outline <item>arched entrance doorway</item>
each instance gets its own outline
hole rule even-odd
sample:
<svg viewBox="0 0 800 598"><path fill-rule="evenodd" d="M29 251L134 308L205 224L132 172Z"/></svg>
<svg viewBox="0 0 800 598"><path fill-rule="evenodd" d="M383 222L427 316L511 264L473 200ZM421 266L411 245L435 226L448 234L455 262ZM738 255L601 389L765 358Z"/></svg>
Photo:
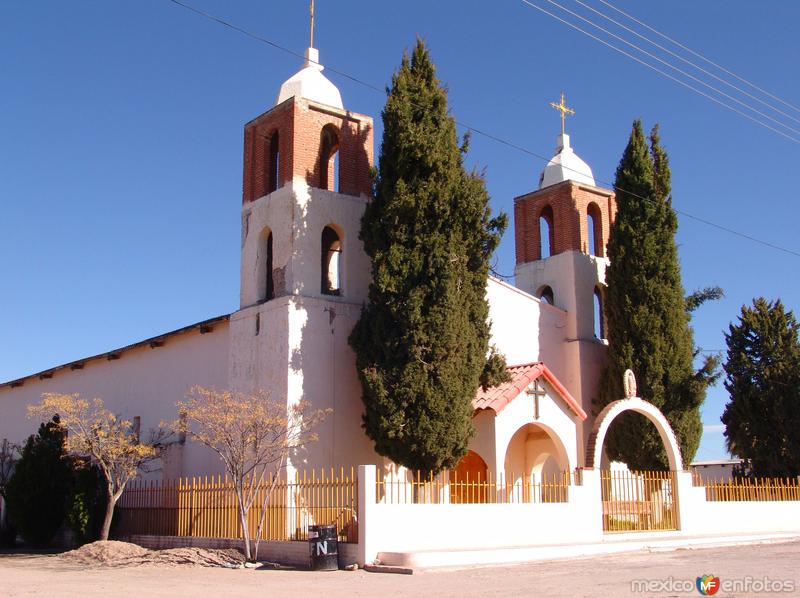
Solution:
<svg viewBox="0 0 800 598"><path fill-rule="evenodd" d="M506 449L504 461L504 483L509 502L566 502L566 487L569 483L570 466L566 450L558 436L548 427L538 423L528 423L518 429L511 438Z"/></svg>
<svg viewBox="0 0 800 598"><path fill-rule="evenodd" d="M683 464L680 449L671 426L660 410L650 403L636 397L615 401L606 406L597 417L587 445L586 468L593 468L600 465L603 445L610 425L619 414L626 411L633 411L639 413L649 419L655 426L664 444L671 471L683 471Z"/></svg>
<svg viewBox="0 0 800 598"><path fill-rule="evenodd" d="M484 503L488 502L487 482L488 478L488 466L482 457L473 451L469 451L450 472L449 486L450 492L450 502L455 504L462 503Z"/></svg>
<svg viewBox="0 0 800 598"><path fill-rule="evenodd" d="M678 529L676 482L675 473L683 469L682 457L674 432L664 415L653 405L635 396L609 403L601 412L596 420L587 445L586 468L593 468L600 465L604 440L612 423L622 413L628 411L639 413L654 424L664 445L671 471L634 472L626 470L601 470L601 495L603 503L603 529L607 532L620 532Z"/></svg>

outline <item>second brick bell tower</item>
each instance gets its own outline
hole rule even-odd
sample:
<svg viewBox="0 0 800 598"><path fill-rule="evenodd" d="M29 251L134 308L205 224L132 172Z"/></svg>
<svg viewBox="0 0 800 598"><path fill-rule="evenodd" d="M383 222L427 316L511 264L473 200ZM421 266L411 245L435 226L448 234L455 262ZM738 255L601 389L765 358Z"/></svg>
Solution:
<svg viewBox="0 0 800 598"><path fill-rule="evenodd" d="M609 263L606 248L616 210L614 192L597 186L591 169L572 149L569 136L564 132L564 116L575 113L565 106L563 93L560 103L551 105L562 113L562 133L558 136L555 154L541 173L537 190L515 198L514 207L516 261L515 274L517 287L566 312L566 356L569 362L581 364L579 379L563 381L582 398L582 408L592 414L592 399L596 397L599 378L605 359L606 347L603 302L606 269ZM585 425L593 423L590 417Z"/></svg>

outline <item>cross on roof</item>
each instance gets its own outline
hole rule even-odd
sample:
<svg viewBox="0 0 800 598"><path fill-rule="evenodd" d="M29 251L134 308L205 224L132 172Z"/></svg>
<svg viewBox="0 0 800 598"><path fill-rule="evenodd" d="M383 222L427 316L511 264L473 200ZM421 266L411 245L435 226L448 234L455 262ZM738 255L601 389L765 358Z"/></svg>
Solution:
<svg viewBox="0 0 800 598"><path fill-rule="evenodd" d="M314 27L314 0L310 0L310 42L309 47L313 47Z"/></svg>
<svg viewBox="0 0 800 598"><path fill-rule="evenodd" d="M565 134L565 119L567 114L571 115L575 114L574 110L567 107L565 103L565 95L562 91L560 98L560 103L557 104L553 102L550 103L550 106L554 108L560 112L562 128L562 135Z"/></svg>
<svg viewBox="0 0 800 598"><path fill-rule="evenodd" d="M541 386L538 379L533 382L533 388L528 388L526 392L529 396L533 396L534 406L533 404L534 410L533 417L534 421L539 419L539 401L540 397L546 397L547 393Z"/></svg>

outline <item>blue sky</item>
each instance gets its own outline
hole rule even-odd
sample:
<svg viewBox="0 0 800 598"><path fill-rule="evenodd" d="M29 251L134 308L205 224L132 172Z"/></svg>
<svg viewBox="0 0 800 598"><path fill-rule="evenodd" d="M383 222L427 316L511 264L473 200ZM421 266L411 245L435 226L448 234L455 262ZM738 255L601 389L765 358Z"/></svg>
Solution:
<svg viewBox="0 0 800 598"><path fill-rule="evenodd" d="M0 380L9 380L237 309L243 124L271 107L281 82L298 70L300 60L187 11L168 0L56 2L0 2L0 223L0 313L5 314L0 346ZM658 121L672 164L674 205L678 210L799 252L794 216L799 145L668 80L519 1L378 2L318 0L316 42L323 64L382 88L417 34L427 40L458 120L549 158L560 126L557 113L547 106L563 90L577 115L566 124L576 151L593 169L599 185L609 186L635 117L649 127ZM798 75L800 3L776 1L636 2L617 0L614 4L785 100L800 106ZM686 290L714 284L724 287L727 298L699 309L693 321L699 346L712 350L724 348L723 330L753 296L780 297L791 310L800 308L799 257L737 237L681 215L678 241ZM303 0L243 1L192 0L192 4L301 54L308 43L307 3ZM485 171L494 209L512 213L513 197L535 189L544 161L475 134L469 162ZM376 156L381 132L379 117L385 96L327 70L341 91L346 108L376 117ZM716 426L727 398L722 386L709 391L702 421ZM705 433L697 459L725 456L718 425ZM499 252L497 271L513 274L513 235L507 232ZM564 6L589 14L572 0L563 0ZM585 0L600 11L613 12L595 0ZM531 1L558 13L546 0ZM800 122L779 118L798 130ZM795 119L800 113L782 106Z"/></svg>

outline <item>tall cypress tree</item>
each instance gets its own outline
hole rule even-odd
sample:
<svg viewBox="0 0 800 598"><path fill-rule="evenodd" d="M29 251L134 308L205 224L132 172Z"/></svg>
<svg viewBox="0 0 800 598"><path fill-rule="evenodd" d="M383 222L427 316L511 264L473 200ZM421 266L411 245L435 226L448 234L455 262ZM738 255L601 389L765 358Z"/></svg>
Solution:
<svg viewBox="0 0 800 598"><path fill-rule="evenodd" d="M680 268L674 236L677 230L677 218L671 204L671 187L668 157L660 143L657 126L650 132L649 147L640 123L637 119L617 170L615 182L618 210L608 245L610 266L606 273L607 289L605 303L609 342L608 363L601 377L599 402L601 406L623 397L622 379L625 369L632 369L637 377L640 395L662 411L675 431L685 462L689 463L698 449L702 428L699 410L708 383L712 378L713 364L706 364L696 373L693 368L693 336L681 281ZM633 469L667 469L668 462L662 442L655 427L639 414L624 413L613 423L606 441L606 452L611 459L624 461Z"/></svg>
<svg viewBox="0 0 800 598"><path fill-rule="evenodd" d="M448 113L446 91L439 82L425 45L418 40L410 59L404 54L400 68L394 75L382 115L384 130L373 200L365 210L360 237L373 264L369 300L349 340L355 351L365 407L363 426L378 453L412 469L434 473L454 465L465 453L473 431L471 402L480 383L489 383L486 372L504 373L503 360L493 353L487 361L489 336L488 307L485 295L490 258L506 225L505 214L492 219L483 177L465 170L463 161L468 139L459 147L454 119Z"/></svg>
<svg viewBox="0 0 800 598"><path fill-rule="evenodd" d="M746 472L756 476L800 476L800 341L797 336L800 329L792 311L786 311L780 300L771 303L761 297L753 300L753 307L742 306L738 324L731 324L726 335L727 359L724 368L726 374L725 387L731 397L720 420L726 425L725 434L728 449L732 454L747 460Z"/></svg>

